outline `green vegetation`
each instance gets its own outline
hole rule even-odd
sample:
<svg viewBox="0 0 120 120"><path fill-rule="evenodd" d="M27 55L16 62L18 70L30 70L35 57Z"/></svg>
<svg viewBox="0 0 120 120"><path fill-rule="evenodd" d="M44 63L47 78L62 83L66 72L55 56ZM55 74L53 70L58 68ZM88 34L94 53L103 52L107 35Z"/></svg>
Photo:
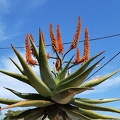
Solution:
<svg viewBox="0 0 120 120"><path fill-rule="evenodd" d="M0 109L2 110L17 107L35 107L35 108L23 111L11 112L10 110L6 115L6 120L8 117L13 120L19 119L30 120L35 120L39 119L43 120L48 117L51 120L57 120L61 119L66 120L76 119L78 120L83 119L81 120L102 119L117 119L117 117L104 115L98 113L95 111L103 111L114 112L120 114L120 110L114 108L101 106L100 104L117 101L119 102L120 98L100 99L92 99L73 97L76 95L84 92L88 90L93 90L93 86L94 87L100 84L120 71L120 70L116 70L108 75L101 77L94 78L86 81L86 79L101 61L105 57L99 58L99 56L105 52L102 52L90 58L90 48L89 39L88 28L85 29L84 48L84 52L82 58L80 55L80 48L79 50L78 45L81 29L81 19L79 16L78 20L78 24L76 32L72 43L69 49L65 53L63 42L62 44L62 39L61 35L60 26L57 26L57 38L53 31L52 24L50 24L50 36L52 43L52 49L54 53L52 56L46 52L46 47L43 32L39 30L39 49L35 44L34 39L32 35L27 34L25 42L26 46L26 61L14 46L12 44L12 48L18 59L21 65L21 66L17 64L14 60L10 59L13 63L18 69L22 74L0 70L1 73L5 74L14 78L29 85L35 89L37 93L22 93L15 90L8 88L4 88L10 91L17 96L24 100L13 100L4 98L0 98L0 103L9 105ZM66 59L67 55L76 48L76 56L74 61L74 54L67 62ZM53 65L54 69L51 71L49 64L49 59L53 59L56 61ZM39 70L40 76L36 74L32 68L32 66L39 66ZM74 72L70 74L70 69L77 65L81 66Z"/></svg>

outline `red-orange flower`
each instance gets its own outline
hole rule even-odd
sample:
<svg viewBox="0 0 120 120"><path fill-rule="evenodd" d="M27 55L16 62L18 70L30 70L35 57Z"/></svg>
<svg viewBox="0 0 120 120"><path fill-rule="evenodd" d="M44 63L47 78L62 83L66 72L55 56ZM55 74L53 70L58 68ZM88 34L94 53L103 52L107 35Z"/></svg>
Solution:
<svg viewBox="0 0 120 120"><path fill-rule="evenodd" d="M34 57L35 57L35 52L31 44L30 43L31 52ZM29 38L32 42L34 42L34 38L32 34L31 35L30 33Z"/></svg>
<svg viewBox="0 0 120 120"><path fill-rule="evenodd" d="M50 36L52 44L52 48L54 52L57 52L58 50L58 46L57 39L53 31L53 28L51 23L50 25Z"/></svg>
<svg viewBox="0 0 120 120"><path fill-rule="evenodd" d="M29 39L29 37L30 37L27 33L25 41L26 47L26 57L27 63L31 65L32 66L37 65L37 61L33 60L32 58L32 54L31 47Z"/></svg>
<svg viewBox="0 0 120 120"><path fill-rule="evenodd" d="M73 41L70 47L70 49L73 49L77 47L79 40L82 27L81 23L82 24L81 18L79 16L78 18L78 23L76 33L75 33Z"/></svg>
<svg viewBox="0 0 120 120"><path fill-rule="evenodd" d="M84 45L84 53L85 61L84 62L88 61L90 58L90 48L89 35L88 28L86 26L85 32Z"/></svg>
<svg viewBox="0 0 120 120"><path fill-rule="evenodd" d="M72 63L77 64L82 63L84 60L84 56L82 57L80 57L80 50L77 46L76 51L76 58L74 62Z"/></svg>
<svg viewBox="0 0 120 120"><path fill-rule="evenodd" d="M57 29L57 37L58 49L58 53L63 53L64 51L64 46L62 40L61 31L60 30L60 26L58 24Z"/></svg>
<svg viewBox="0 0 120 120"><path fill-rule="evenodd" d="M58 72L60 68L60 60L58 59L56 59L56 62L55 67Z"/></svg>
<svg viewBox="0 0 120 120"><path fill-rule="evenodd" d="M48 59L49 59L51 55L49 53L46 55Z"/></svg>
<svg viewBox="0 0 120 120"><path fill-rule="evenodd" d="M27 33L25 41L26 47L26 57L27 63L28 61L31 57L31 50L29 40L29 35Z"/></svg>

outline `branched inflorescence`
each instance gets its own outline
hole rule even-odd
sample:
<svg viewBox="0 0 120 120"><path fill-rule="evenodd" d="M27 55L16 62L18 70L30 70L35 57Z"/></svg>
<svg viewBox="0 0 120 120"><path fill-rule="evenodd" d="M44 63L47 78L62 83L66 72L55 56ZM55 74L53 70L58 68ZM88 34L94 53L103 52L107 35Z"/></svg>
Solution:
<svg viewBox="0 0 120 120"><path fill-rule="evenodd" d="M52 23L50 25L50 37L52 45L52 50L56 53L57 57L58 58L53 57L49 54L46 54L46 55L48 59L50 58L54 58L56 59L56 63L55 66L57 71L59 71L62 66L62 61L66 55L67 54L72 50L76 48L76 56L75 61L71 62L75 65L79 64L80 63L84 63L90 59L90 50L89 35L87 26L85 30L84 47L84 52L82 58L80 55L80 50L78 46L79 41L82 27L82 21L80 17L78 17L78 23L75 35L74 34L74 38L72 44L71 43L70 48L65 54L64 51L65 53L64 46L64 45L62 41L62 36L61 32L60 27L61 26L57 25L57 29L56 31L57 35L55 35L55 32L54 34ZM29 36L27 33L26 40L26 57L28 64L33 65L37 65L36 61L32 59L32 56L36 56L34 54L34 49L33 51L31 44L30 46L29 39L31 39L34 43L34 39L31 33ZM40 32L41 38L44 44L44 47L46 47L45 41L44 34L41 30ZM64 57L62 58L60 58L59 54L61 54L61 52ZM31 54L33 55L30 54L33 53Z"/></svg>
<svg viewBox="0 0 120 120"><path fill-rule="evenodd" d="M56 35L54 34L52 24L50 24L50 35L52 46L53 53L51 57L46 51L46 47L45 40L43 32L39 29L39 46L36 46L35 43L34 38L32 34L27 34L25 39L26 51L26 61L24 58L17 50L13 45L11 45L21 65L18 65L15 61L11 59L11 60L21 73L8 72L4 70L0 70L0 72L7 75L12 77L33 87L37 91L34 93L24 93L5 87L4 88L8 90L22 99L18 100L14 100L4 98L0 98L0 103L9 105L0 109L1 110L8 109L16 107L35 107L35 108L27 110L18 115L13 116L9 119L14 120L20 119L31 120L45 120L47 117L51 120L72 120L76 118L78 120L106 119L117 119L117 117L103 115L94 111L105 111L119 113L120 115L120 109L111 108L102 106L96 104L101 104L110 102L119 101L120 98L102 99L90 99L77 97L76 95L81 93L87 90L94 90L93 87L97 86L120 71L120 69L113 72L112 73L102 77L93 78L90 80L88 80L91 73L101 61L104 57L96 61L92 64L90 64L104 52L102 52L90 58L90 46L88 29L87 26L85 30L84 45L84 49L82 57L81 52L78 45L81 31L81 19L79 16L78 21L77 29L72 43L69 49L65 53L64 45L62 41L62 37L60 27L58 24L56 31ZM71 58L67 62L65 58L67 54L75 49L76 51L75 61L74 59L74 55L69 57ZM53 70L50 69L49 58L55 60L54 66ZM72 73L69 69L79 64L81 64L76 71ZM39 71L39 75L35 72L31 66L36 66L34 65L39 65L38 69Z"/></svg>

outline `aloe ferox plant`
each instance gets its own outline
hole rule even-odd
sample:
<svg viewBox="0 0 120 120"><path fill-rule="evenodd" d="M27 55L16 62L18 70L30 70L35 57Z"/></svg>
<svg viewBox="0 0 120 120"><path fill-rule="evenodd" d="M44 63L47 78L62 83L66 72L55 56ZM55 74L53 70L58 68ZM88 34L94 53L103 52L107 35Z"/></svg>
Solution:
<svg viewBox="0 0 120 120"><path fill-rule="evenodd" d="M82 18L78 17L78 23L75 35L73 41L72 41L69 49L65 53L64 45L62 41L62 37L59 24L57 27L57 35L55 35L53 29L52 24L50 24L50 36L52 44L51 44L53 52L52 56L46 52L46 46L43 32L39 29L39 46L36 46L32 34L27 34L25 39L26 51L26 61L13 45L11 45L13 50L15 53L20 63L20 66L17 62L10 58L10 59L20 72L21 73L16 73L3 70L0 70L1 73L5 74L14 78L29 85L35 89L37 93L22 93L17 91L10 88L4 87L22 99L18 100L14 100L5 98L0 98L0 103L9 105L0 109L1 110L8 109L16 107L33 107L30 109L26 110L20 114L16 116L11 116L11 120L23 119L26 120L44 120L47 118L51 120L81 120L104 119L120 119L120 118L112 116L104 115L96 111L103 111L114 112L120 114L120 109L116 109L111 107L105 107L97 104L101 104L110 102L119 101L120 98L95 99L81 98L74 95L76 95L84 92L88 90L93 90L94 87L100 84L105 81L112 76L120 71L120 70L117 70L108 75L101 77L97 77L90 80L86 80L90 74L96 67L104 57L101 58L93 63L91 63L103 53L102 52L90 58L90 44L88 30L87 26L85 30L84 45L84 52L82 58L80 55L80 50L78 46L81 30L81 19ZM76 56L71 56L70 60L66 61L66 56L74 49L76 49ZM40 75L36 74L33 69L32 66L39 66ZM50 58L54 60L53 69L51 69L48 62ZM70 69L79 64L79 68L72 73L70 73Z"/></svg>

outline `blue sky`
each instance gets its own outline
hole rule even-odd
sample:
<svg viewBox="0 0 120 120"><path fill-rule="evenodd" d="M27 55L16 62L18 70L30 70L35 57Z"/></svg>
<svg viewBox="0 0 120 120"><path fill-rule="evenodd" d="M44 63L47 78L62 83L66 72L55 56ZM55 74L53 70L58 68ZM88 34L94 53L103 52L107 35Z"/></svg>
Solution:
<svg viewBox="0 0 120 120"><path fill-rule="evenodd" d="M26 33L32 33L34 36L36 44L38 44L38 30L39 28L44 32L45 36L46 43L50 45L49 29L49 25L52 21L53 25L55 31L58 24L59 24L61 28L64 43L65 42L69 42L73 40L73 37L76 30L78 16L82 17L82 31L80 40L82 41L84 37L84 31L87 26L89 30L90 39L100 37L107 36L120 33L120 15L119 13L120 9L119 4L120 6L120 0L113 1L107 0L99 0L101 1L93 0L53 0L25 0L21 2L21 0L0 0L0 48L9 48L11 43L12 44L17 47L21 46L25 46L24 42ZM85 97L92 98L107 98L120 97L119 90L120 92L120 72L113 77L104 83L97 87L96 87L94 91L90 91L85 93L79 96ZM120 36L109 38L90 42L91 48L91 57L96 54L104 50L105 59L100 63L103 65L117 53L120 51ZM22 91L26 92L31 91L35 91L30 88L26 90L26 86L4 75L0 74L0 92L1 90L0 96L5 97L13 98L18 99L13 94L8 91L3 89L3 86L8 87L8 86L19 91ZM16 67L13 67L8 57L12 57L13 59L17 60L12 50L13 49L0 49L0 69L4 69L10 71L16 71ZM119 55L100 71L94 76L102 76L114 71L115 70L120 68L120 55ZM116 102L107 106L113 106L120 109L120 102ZM80 43L79 45L82 53L83 49L83 43ZM25 56L24 53L24 49L19 49L21 53ZM51 51L49 46L46 50ZM38 71L34 68L36 72Z"/></svg>

